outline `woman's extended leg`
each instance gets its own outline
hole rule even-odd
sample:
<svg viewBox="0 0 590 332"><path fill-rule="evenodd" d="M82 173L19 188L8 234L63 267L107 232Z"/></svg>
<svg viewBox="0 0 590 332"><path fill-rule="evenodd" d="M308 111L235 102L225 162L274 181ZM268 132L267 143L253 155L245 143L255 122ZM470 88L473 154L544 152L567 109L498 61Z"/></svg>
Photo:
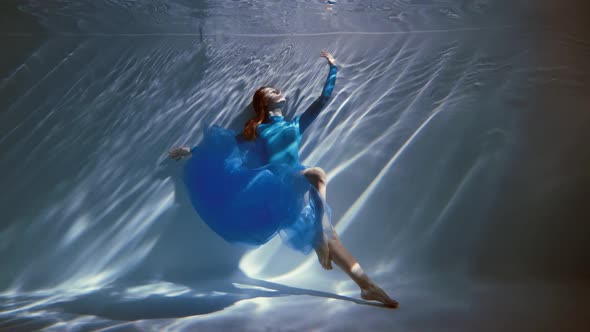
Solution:
<svg viewBox="0 0 590 332"><path fill-rule="evenodd" d="M368 277L358 262L346 248L342 244L336 232L332 227L333 237L323 237L327 242L329 252L327 256L328 260L332 260L339 267L361 288L361 297L366 300L375 300L381 302L390 307L398 307L398 303L392 299ZM324 171L320 167L315 167L304 170L304 174L309 181L318 191L324 201L326 200L326 189L327 177ZM320 262L324 268L327 268L323 261L322 251L321 247L326 243L321 243L316 250ZM322 219L323 223L329 221ZM322 204L320 199L319 204ZM326 226L331 228L331 225ZM330 264L329 269L332 269Z"/></svg>
<svg viewBox="0 0 590 332"><path fill-rule="evenodd" d="M307 179L319 192L310 191L310 198L315 204L317 211L316 211L322 220L322 224L316 224L316 236L318 237L316 240L317 244L314 249L315 249L319 261L323 268L330 270L332 269L328 238L325 232L326 229L331 226L324 211L324 206L321 198L326 198L326 174L321 168L315 167L304 170L303 173Z"/></svg>

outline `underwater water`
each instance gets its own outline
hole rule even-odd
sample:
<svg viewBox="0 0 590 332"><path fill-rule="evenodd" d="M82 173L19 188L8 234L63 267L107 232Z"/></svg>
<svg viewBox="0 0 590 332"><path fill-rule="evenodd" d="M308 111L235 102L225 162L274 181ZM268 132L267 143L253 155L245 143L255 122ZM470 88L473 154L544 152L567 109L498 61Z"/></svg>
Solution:
<svg viewBox="0 0 590 332"><path fill-rule="evenodd" d="M583 2L454 0L442 1L328 1L48 0L11 0L1 3L0 102L0 331L456 331L586 331L590 324L588 298L590 294L590 148L590 30L584 16L590 7ZM329 49L340 67L331 103L304 134L300 154L302 164L321 166L328 174L327 197L341 240L375 281L401 304L395 311L361 301L358 288L341 270L323 271L313 253L307 257L284 246L278 237L256 249L231 245L212 232L192 209L180 178L182 163L166 159L169 148L197 144L205 127L216 124L239 130L252 114L249 104L255 90L262 85L278 86L287 99L286 119L300 113L319 95L328 70L318 52Z"/></svg>

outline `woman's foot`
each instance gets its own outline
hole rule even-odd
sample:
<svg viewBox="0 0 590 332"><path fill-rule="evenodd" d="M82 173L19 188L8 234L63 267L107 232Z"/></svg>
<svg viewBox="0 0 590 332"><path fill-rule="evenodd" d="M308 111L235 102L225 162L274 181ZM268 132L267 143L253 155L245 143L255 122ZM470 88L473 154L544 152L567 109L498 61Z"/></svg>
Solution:
<svg viewBox="0 0 590 332"><path fill-rule="evenodd" d="M382 303L387 307L394 308L398 308L399 306L398 302L389 297L381 288L373 284L361 290L361 298L365 300L373 300L378 301Z"/></svg>
<svg viewBox="0 0 590 332"><path fill-rule="evenodd" d="M327 270L331 270L333 267L332 268L330 253L328 244L327 239L324 234L323 240L316 246L315 250L318 257L318 259L323 268Z"/></svg>

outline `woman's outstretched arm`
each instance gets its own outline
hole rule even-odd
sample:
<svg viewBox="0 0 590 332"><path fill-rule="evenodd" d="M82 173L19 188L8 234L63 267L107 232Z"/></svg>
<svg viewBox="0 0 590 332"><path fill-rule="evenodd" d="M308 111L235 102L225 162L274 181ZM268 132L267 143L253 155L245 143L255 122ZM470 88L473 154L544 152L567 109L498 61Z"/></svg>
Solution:
<svg viewBox="0 0 590 332"><path fill-rule="evenodd" d="M169 151L169 157L176 160L177 161L181 160L183 157L187 157L191 155L192 148L188 147L182 147L180 148L176 148Z"/></svg>
<svg viewBox="0 0 590 332"><path fill-rule="evenodd" d="M305 129L309 126L327 104L331 96L335 84L337 73L337 67L334 59L331 54L326 51L322 51L320 56L325 57L328 61L330 68L329 73L323 88L322 93L304 112L300 117L299 124L300 132L303 133Z"/></svg>

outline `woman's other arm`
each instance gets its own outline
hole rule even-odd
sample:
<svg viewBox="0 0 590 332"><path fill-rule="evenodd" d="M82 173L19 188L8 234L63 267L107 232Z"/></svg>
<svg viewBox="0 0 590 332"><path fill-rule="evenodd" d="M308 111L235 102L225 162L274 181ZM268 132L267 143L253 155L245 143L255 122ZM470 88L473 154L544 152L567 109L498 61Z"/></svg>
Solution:
<svg viewBox="0 0 590 332"><path fill-rule="evenodd" d="M303 133L305 129L309 126L327 104L332 94L335 84L337 73L337 68L334 57L330 53L326 51L322 51L320 55L321 57L325 57L328 61L330 68L328 75L321 94L304 112L301 116L299 122L300 132Z"/></svg>
<svg viewBox="0 0 590 332"><path fill-rule="evenodd" d="M178 161L184 157L187 157L191 155L191 148L189 147L183 147L179 148L173 149L169 151L169 157Z"/></svg>

